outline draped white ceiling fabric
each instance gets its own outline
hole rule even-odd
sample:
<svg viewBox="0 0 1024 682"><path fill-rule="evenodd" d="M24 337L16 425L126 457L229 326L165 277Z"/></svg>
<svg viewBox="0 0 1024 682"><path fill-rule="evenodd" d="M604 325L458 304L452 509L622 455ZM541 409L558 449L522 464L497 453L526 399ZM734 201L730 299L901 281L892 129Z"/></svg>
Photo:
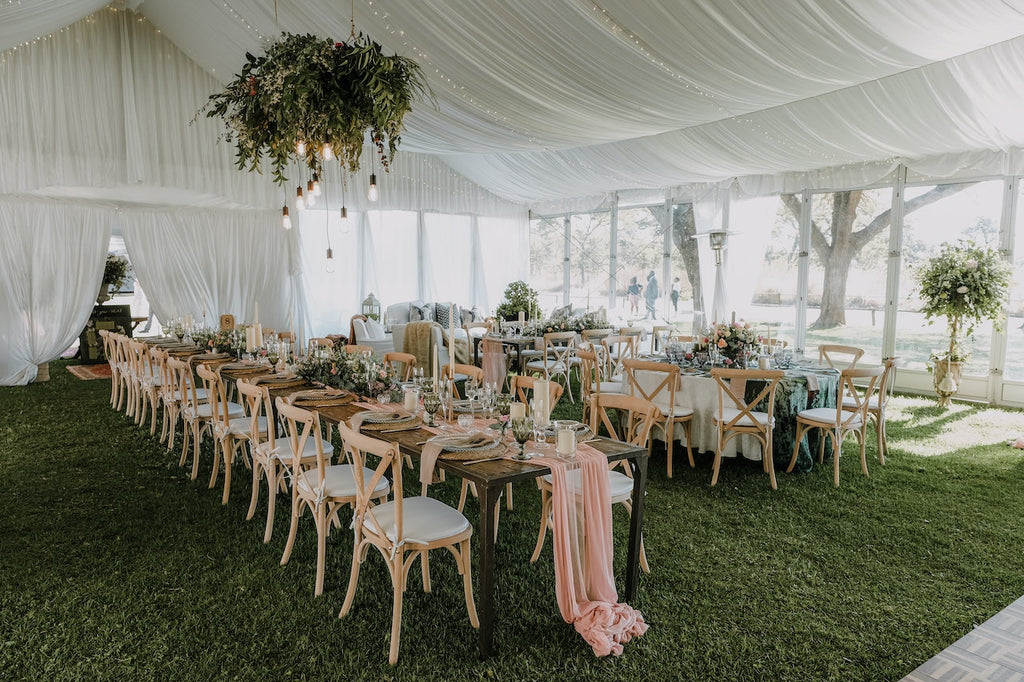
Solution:
<svg viewBox="0 0 1024 682"><path fill-rule="evenodd" d="M361 0L355 3L355 24L389 49L418 59L437 98L437 108L421 101L409 117L403 150L427 156L408 171L421 186L433 186L417 176L423 165L441 166L511 203L571 206L614 191L642 188L661 189L739 178L740 187L762 191L792 190L794 183L826 188L905 163L913 174L1014 173L1024 171L1024 111L1024 0L871 0L675 1L589 0L520 0L514 3L471 0ZM193 193L178 203L245 208L279 205L281 190L233 170L228 146L212 144L218 131L211 120L185 125L204 98L240 68L245 51L258 52L281 31L310 32L343 40L349 33L348 5L322 0L127 0L99 13L97 0L38 0L0 3L0 51L0 86L6 122L30 109L40 123L4 127L19 138L0 173L0 194L15 191L90 198L90 187L104 200L122 191L130 202L132 183ZM62 30L83 17L90 26L119 21L137 25L112 40L110 33L87 34L82 22ZM72 73L61 73L56 64L73 64ZM59 120L70 111L86 120Z"/></svg>
<svg viewBox="0 0 1024 682"><path fill-rule="evenodd" d="M110 208L85 207L29 199L0 202L0 385L24 385L36 378L37 365L52 360L69 347L85 326L99 290L110 236L113 212Z"/></svg>

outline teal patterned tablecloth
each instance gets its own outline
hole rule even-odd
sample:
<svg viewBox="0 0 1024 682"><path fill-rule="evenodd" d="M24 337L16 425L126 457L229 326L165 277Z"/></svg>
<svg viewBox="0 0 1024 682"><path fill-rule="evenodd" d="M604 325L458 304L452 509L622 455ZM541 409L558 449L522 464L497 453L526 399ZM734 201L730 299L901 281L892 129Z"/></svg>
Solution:
<svg viewBox="0 0 1024 682"><path fill-rule="evenodd" d="M808 364L787 370L777 389L774 413L776 421L773 437L773 456L775 469L785 469L791 460L796 433L796 415L805 408L836 407L836 398L840 374L835 369ZM814 456L819 446L819 431L815 431L804 438L800 447L794 471L809 472L813 467ZM748 381L745 390L745 400L753 400L765 385L762 381ZM817 380L818 391L808 400L808 374Z"/></svg>

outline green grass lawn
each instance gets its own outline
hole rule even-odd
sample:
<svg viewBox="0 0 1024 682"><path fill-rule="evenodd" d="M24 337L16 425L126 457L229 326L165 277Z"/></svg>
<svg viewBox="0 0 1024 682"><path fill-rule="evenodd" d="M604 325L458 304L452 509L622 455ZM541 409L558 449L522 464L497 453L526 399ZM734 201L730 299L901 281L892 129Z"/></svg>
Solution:
<svg viewBox="0 0 1024 682"><path fill-rule="evenodd" d="M436 552L431 563L434 593L424 595L415 569L405 601L401 656L396 668L386 665L392 588L382 561L373 554L364 565L352 614L337 620L346 585L352 541L347 529L329 539L325 594L314 599L315 531L306 516L289 566L279 566L289 521L286 503L280 505L272 542L262 544L265 500L252 523L244 521L250 482L244 467L238 470L227 507L207 485L209 458L195 483L177 465L177 457L107 404L109 381L80 382L54 362L50 383L0 389L0 678L61 680L106 679L592 679L596 680L691 679L894 680L904 675L1024 593L1024 458L1005 441L1024 431L1024 413L962 404L944 412L927 400L896 397L890 417L891 457L884 468L873 459L870 478L862 476L851 442L836 490L828 466L804 475L781 474L775 493L758 465L726 461L718 487L710 488L710 456L700 456L696 470L677 465L674 479L665 478L663 453L653 458L644 537L653 573L642 577L637 601L651 628L618 658L597 659L556 610L550 539L539 563L528 564L538 524L539 497L533 484L516 486L514 512L502 511L497 561L497 656L479 662L452 558ZM627 516L616 511L617 572L621 586ZM436 495L454 504L459 488L451 479L437 488ZM471 501L466 514L475 521L478 509Z"/></svg>

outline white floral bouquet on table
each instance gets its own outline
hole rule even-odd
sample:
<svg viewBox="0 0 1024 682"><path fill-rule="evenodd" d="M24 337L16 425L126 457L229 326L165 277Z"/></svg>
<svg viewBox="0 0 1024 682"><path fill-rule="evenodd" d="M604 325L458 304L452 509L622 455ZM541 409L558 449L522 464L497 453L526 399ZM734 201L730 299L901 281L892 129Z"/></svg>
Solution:
<svg viewBox="0 0 1024 682"><path fill-rule="evenodd" d="M758 335L748 323L742 322L718 323L711 328L707 338L709 344L717 349L723 358L726 366L738 365L744 368L747 356L759 339Z"/></svg>
<svg viewBox="0 0 1024 682"><path fill-rule="evenodd" d="M1003 317L1003 306L1008 294L1010 285L1010 267L997 250L978 247L972 241L962 241L955 244L944 244L938 255L928 261L918 272L922 305L921 310L930 323L934 318L945 316L948 322L949 348L932 352L931 362L965 362L969 355L967 347L977 324L985 320L992 320L998 330Z"/></svg>

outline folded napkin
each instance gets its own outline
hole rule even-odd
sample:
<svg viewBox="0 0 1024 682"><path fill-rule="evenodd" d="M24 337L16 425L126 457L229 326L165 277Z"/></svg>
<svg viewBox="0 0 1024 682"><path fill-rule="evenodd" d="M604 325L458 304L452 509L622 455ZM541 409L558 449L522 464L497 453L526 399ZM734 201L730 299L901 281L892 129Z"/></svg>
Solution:
<svg viewBox="0 0 1024 682"><path fill-rule="evenodd" d="M396 410L389 412L378 410L358 413L349 419L349 427L357 432L360 429L364 421L371 415L376 418L375 421L383 421L385 422L407 418L411 415L403 410Z"/></svg>
<svg viewBox="0 0 1024 682"><path fill-rule="evenodd" d="M432 440L425 444L422 450L420 458L420 482L427 486L432 482L433 472L437 459L443 450L448 447L470 448L486 446L495 443L494 437L480 433L473 433L460 436L447 437L441 440Z"/></svg>
<svg viewBox="0 0 1024 682"><path fill-rule="evenodd" d="M819 391L819 386L818 379L817 375L811 372L807 372L805 375L807 381L808 389L809 393Z"/></svg>

